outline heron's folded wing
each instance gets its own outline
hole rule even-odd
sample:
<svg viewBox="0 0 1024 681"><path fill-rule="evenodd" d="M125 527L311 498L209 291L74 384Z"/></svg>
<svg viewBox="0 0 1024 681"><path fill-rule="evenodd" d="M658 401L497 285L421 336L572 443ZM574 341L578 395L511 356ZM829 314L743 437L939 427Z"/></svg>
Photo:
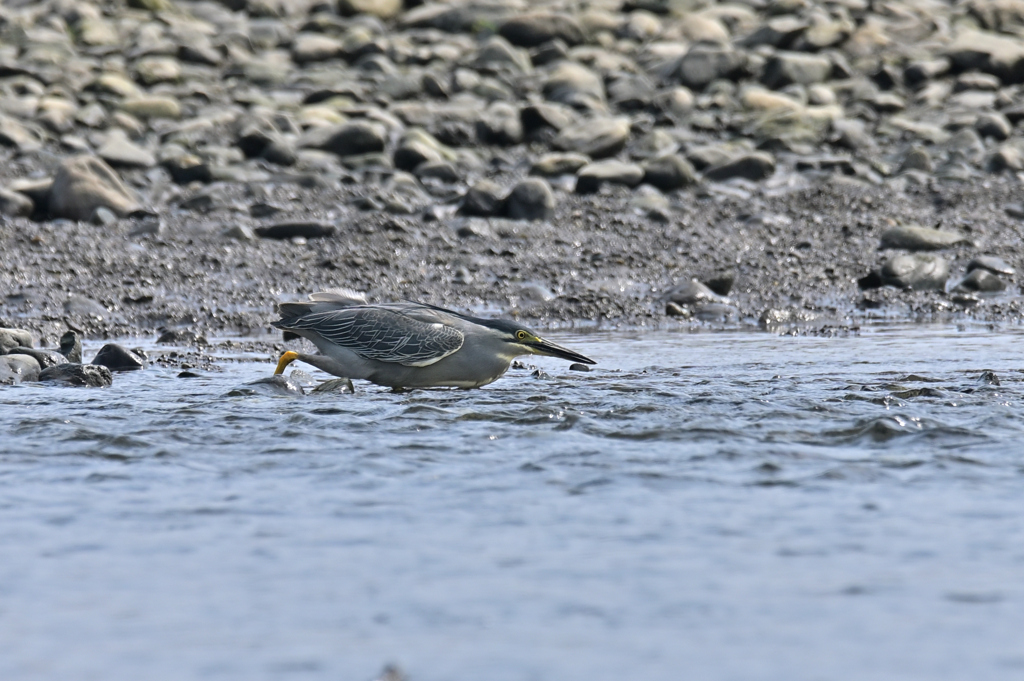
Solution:
<svg viewBox="0 0 1024 681"><path fill-rule="evenodd" d="M313 330L328 341L350 350L364 358L416 367L428 366L459 350L463 346L464 334L457 329L441 323L430 323L416 319L397 311L379 307L353 307L346 309L311 313L288 321L288 328Z"/></svg>

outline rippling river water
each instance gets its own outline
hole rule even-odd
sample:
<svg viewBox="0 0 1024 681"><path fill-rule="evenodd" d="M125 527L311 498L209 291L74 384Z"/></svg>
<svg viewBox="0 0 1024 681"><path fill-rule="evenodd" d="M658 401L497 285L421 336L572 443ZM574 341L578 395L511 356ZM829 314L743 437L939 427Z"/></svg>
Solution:
<svg viewBox="0 0 1024 681"><path fill-rule="evenodd" d="M577 373L555 360L539 362L540 375L520 368L483 390L394 393L361 384L356 395L226 396L232 389L273 371L270 362L224 363L224 371L184 380L166 368L116 376L112 389L0 386L0 680L371 679L390 661L416 681L767 679L1020 679L1024 670L1024 331L903 326L873 329L842 338L784 337L760 333L611 333L553 338L600 361L593 373Z"/></svg>

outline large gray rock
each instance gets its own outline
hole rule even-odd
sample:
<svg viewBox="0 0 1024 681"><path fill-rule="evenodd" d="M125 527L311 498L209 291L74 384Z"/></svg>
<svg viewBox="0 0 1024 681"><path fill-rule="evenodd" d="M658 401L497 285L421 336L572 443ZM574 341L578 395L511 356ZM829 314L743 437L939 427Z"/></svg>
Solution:
<svg viewBox="0 0 1024 681"><path fill-rule="evenodd" d="M881 236L880 249L902 249L910 251L930 251L947 249L962 244L971 244L970 240L960 235L954 233L913 225L895 227L885 231Z"/></svg>
<svg viewBox="0 0 1024 681"><path fill-rule="evenodd" d="M882 284L910 290L943 290L949 275L949 263L941 257L929 254L912 254L893 257L884 263L880 272Z"/></svg>
<svg viewBox="0 0 1024 681"><path fill-rule="evenodd" d="M40 365L34 357L23 354L9 354L0 356L0 384L15 384L24 381L33 381L38 380L40 372Z"/></svg>
<svg viewBox="0 0 1024 681"><path fill-rule="evenodd" d="M559 13L536 12L510 18L503 22L499 28L499 34L514 45L522 47L536 47L542 44L556 39L561 40L571 46L582 43L584 39L583 31L579 23L570 16Z"/></svg>
<svg viewBox="0 0 1024 681"><path fill-rule="evenodd" d="M33 343L31 333L25 330L10 328L0 328L0 355L4 355L18 347L32 347Z"/></svg>
<svg viewBox="0 0 1024 681"><path fill-rule="evenodd" d="M67 159L61 163L50 189L48 204L49 212L52 217L83 221L91 220L97 209L105 208L122 217L140 206L133 192L124 185L115 171L102 160L93 156L76 156Z"/></svg>
<svg viewBox="0 0 1024 681"><path fill-rule="evenodd" d="M629 138L631 128L629 118L596 118L580 122L565 129L552 140L551 146L558 150L582 153L594 158L602 158L613 156L623 149Z"/></svg>
<svg viewBox="0 0 1024 681"><path fill-rule="evenodd" d="M516 185L505 201L505 213L509 218L521 220L546 220L553 217L555 209L555 197L547 182L539 178L528 178Z"/></svg>
<svg viewBox="0 0 1024 681"><path fill-rule="evenodd" d="M12 350L9 355L25 355L34 358L38 363L41 369L56 365L67 363L67 359L58 352L51 350L28 348L30 347L19 347Z"/></svg>
<svg viewBox="0 0 1024 681"><path fill-rule="evenodd" d="M39 373L38 381L61 383L68 386L81 387L106 387L112 385L112 373L107 367L85 364L66 363L46 368Z"/></svg>

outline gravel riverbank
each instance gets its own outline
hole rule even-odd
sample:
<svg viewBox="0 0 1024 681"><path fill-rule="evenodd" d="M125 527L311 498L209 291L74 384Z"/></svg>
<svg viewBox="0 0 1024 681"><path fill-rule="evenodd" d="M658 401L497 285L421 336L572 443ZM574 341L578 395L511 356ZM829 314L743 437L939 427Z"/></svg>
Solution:
<svg viewBox="0 0 1024 681"><path fill-rule="evenodd" d="M848 326L875 318L1018 320L1024 160L1024 3L1001 0L960 3L777 0L728 4L647 0L574 3L231 0L221 3L132 0L126 3L7 2L0 10L0 325L25 329L53 345L68 325L96 338L186 330L205 335L267 332L277 302L336 285L363 290L374 300L409 298L532 319L538 326L758 324L772 328Z"/></svg>

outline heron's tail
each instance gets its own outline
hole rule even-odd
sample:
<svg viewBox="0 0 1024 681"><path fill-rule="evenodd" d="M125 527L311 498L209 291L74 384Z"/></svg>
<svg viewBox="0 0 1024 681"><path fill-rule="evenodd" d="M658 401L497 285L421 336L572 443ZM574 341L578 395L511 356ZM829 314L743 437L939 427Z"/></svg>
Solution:
<svg viewBox="0 0 1024 681"><path fill-rule="evenodd" d="M365 294L348 289L340 288L311 294L308 301L280 303L277 308L283 319L272 324L279 328L286 328L289 321L309 313L330 311L365 304L366 300Z"/></svg>

